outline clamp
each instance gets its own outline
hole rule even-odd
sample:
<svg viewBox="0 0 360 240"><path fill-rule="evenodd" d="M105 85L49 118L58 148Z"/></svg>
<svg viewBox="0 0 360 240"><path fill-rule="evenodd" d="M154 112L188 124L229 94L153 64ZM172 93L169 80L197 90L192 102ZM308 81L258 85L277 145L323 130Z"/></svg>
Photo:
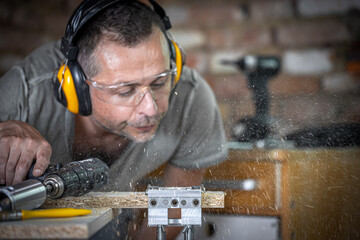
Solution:
<svg viewBox="0 0 360 240"><path fill-rule="evenodd" d="M201 198L203 189L199 186L187 187L160 187L148 186L146 193L148 196L148 227L157 227L157 239L162 240L166 239L166 234L163 226L185 226L183 231L185 240L194 240L193 226L201 226L202 209L201 208ZM181 209L181 218L173 218L169 219L169 210L174 208Z"/></svg>

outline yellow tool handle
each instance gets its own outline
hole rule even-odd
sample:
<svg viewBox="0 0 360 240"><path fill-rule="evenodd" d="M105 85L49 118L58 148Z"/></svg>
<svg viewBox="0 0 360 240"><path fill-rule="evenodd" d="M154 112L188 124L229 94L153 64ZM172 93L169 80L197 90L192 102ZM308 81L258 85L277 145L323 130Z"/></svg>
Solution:
<svg viewBox="0 0 360 240"><path fill-rule="evenodd" d="M55 218L72 217L86 215L91 214L91 210L85 209L65 208L56 208L58 209L53 209L33 210L21 210L22 214L22 219L37 218Z"/></svg>

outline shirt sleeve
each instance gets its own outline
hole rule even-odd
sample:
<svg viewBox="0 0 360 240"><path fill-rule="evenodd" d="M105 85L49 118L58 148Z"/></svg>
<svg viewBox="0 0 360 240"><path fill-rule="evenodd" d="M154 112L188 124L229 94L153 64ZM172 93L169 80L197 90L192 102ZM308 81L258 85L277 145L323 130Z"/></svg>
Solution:
<svg viewBox="0 0 360 240"><path fill-rule="evenodd" d="M195 87L188 97L188 111L184 113L182 134L180 143L174 155L170 161L171 164L181 168L190 169L195 169L208 167L223 161L226 157L228 153L226 146L226 139L222 119L214 94L209 86L206 82L196 71L192 71L192 78L195 79Z"/></svg>
<svg viewBox="0 0 360 240"><path fill-rule="evenodd" d="M28 116L28 93L29 95L28 87L23 70L19 67L15 66L2 77L0 79L0 122L8 120L17 120L26 121Z"/></svg>

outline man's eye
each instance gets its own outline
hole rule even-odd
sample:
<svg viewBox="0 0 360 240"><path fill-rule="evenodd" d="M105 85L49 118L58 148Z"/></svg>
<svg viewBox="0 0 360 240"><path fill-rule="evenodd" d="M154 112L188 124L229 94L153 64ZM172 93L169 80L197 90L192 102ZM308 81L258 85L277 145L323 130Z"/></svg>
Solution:
<svg viewBox="0 0 360 240"><path fill-rule="evenodd" d="M116 92L116 94L122 97L126 97L130 96L135 93L135 87L129 87L122 89L118 89Z"/></svg>
<svg viewBox="0 0 360 240"><path fill-rule="evenodd" d="M157 83L151 84L151 87L154 88L160 88L164 86L165 84L165 82L161 82Z"/></svg>
<svg viewBox="0 0 360 240"><path fill-rule="evenodd" d="M152 83L151 84L151 88L154 90L159 89L165 86L167 82L167 78L162 78Z"/></svg>

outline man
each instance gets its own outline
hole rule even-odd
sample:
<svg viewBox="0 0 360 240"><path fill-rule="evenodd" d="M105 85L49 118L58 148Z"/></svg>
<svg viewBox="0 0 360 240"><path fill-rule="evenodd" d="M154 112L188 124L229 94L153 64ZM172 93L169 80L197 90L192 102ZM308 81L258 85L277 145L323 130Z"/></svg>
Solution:
<svg viewBox="0 0 360 240"><path fill-rule="evenodd" d="M225 139L221 119L214 96L207 84L195 71L185 67L177 84L173 83L177 72L176 66L172 62L168 39L163 22L153 10L144 4L134 1L121 1L106 7L88 21L80 30L75 42L79 50L76 59L85 74L91 101L91 112L89 116L71 113L56 99L57 92L53 93L53 73L61 64L65 57L61 51L59 42L49 44L36 50L17 66L14 67L0 79L0 183L10 185L18 183L24 180L32 163L36 160L33 174L38 177L45 171L50 161L62 163L94 157L98 157L110 166L110 182L104 190L126 191L133 190L138 180L158 167L168 162L165 177L166 184L170 186L191 185L200 185L202 169L222 161L227 153L224 145ZM56 79L62 86L64 79Z"/></svg>
<svg viewBox="0 0 360 240"><path fill-rule="evenodd" d="M163 20L149 7L136 1L96 1L86 0L84 7L94 13L92 4L115 2L99 11L85 22L73 40L78 51L75 60L66 55L73 46L62 43L63 50L60 50L60 42L51 43L36 50L18 65L14 67L0 79L0 184L13 185L24 180L34 159L35 163L33 174L38 177L45 171L49 163L66 163L91 157L98 157L110 166L110 180L104 191L133 191L140 179L163 164L167 163L164 176L164 186L185 186L200 185L203 169L220 162L225 159L227 151L224 145L225 139L221 118L214 96L206 82L193 70L180 66L175 60ZM68 66L73 61L80 66L86 77L80 83L85 92L77 96L79 102L85 101L87 93L89 98L85 105L89 108L84 112L75 115L70 107L71 103L64 89L67 83L66 70L58 70L64 59ZM73 13L71 26L67 30L76 28L77 15Z"/></svg>

